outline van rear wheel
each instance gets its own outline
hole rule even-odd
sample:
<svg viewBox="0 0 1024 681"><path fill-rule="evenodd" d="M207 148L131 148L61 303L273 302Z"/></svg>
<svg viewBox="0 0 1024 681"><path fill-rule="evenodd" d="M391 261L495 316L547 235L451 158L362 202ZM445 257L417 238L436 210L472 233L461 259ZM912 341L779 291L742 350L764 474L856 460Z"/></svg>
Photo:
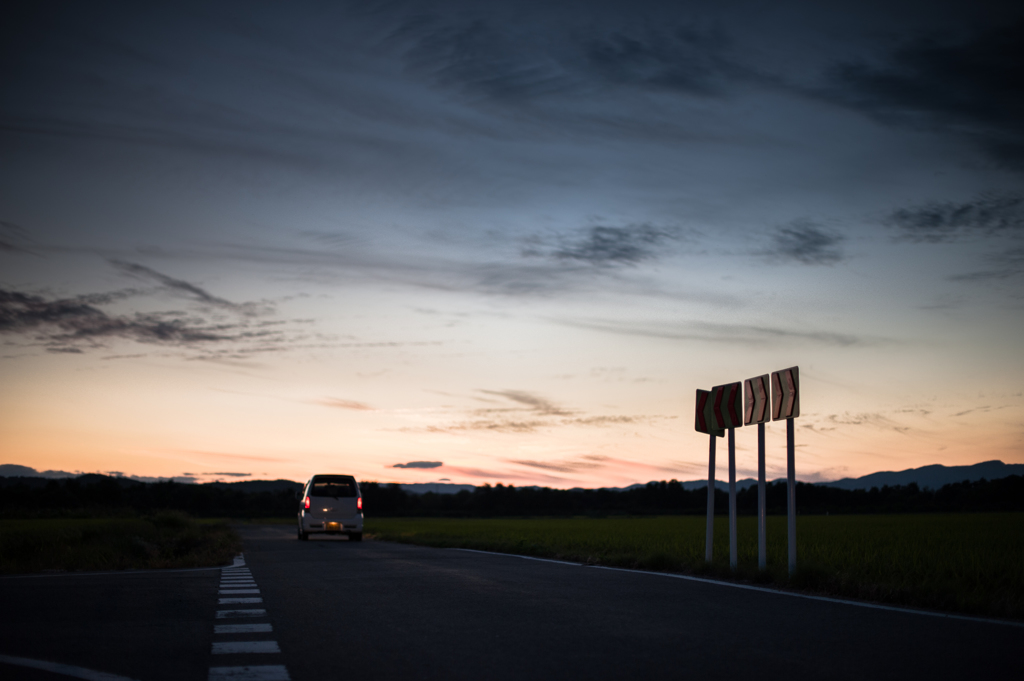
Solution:
<svg viewBox="0 0 1024 681"><path fill-rule="evenodd" d="M304 532L300 529L298 532L298 539L302 541L307 541L309 537L308 533Z"/></svg>
<svg viewBox="0 0 1024 681"><path fill-rule="evenodd" d="M356 532L349 534L349 540L352 541L358 542L362 541L362 533L360 532Z"/></svg>

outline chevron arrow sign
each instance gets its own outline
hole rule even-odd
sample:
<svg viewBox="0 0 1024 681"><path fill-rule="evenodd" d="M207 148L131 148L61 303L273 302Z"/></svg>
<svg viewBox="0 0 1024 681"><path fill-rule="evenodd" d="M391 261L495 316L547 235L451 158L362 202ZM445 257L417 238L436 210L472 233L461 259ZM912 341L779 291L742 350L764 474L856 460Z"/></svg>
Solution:
<svg viewBox="0 0 1024 681"><path fill-rule="evenodd" d="M782 420L799 417L799 383L798 366L771 373L772 393L772 420Z"/></svg>
<svg viewBox="0 0 1024 681"><path fill-rule="evenodd" d="M711 388L714 418L712 424L714 428L722 429L743 427L742 385L740 381Z"/></svg>
<svg viewBox="0 0 1024 681"><path fill-rule="evenodd" d="M713 428L713 404L711 398L711 392L698 389L696 392L695 428L698 432L714 435L718 437L724 437L724 430Z"/></svg>
<svg viewBox="0 0 1024 681"><path fill-rule="evenodd" d="M770 378L768 374L744 380L744 425L749 425L763 423L771 420L769 393Z"/></svg>

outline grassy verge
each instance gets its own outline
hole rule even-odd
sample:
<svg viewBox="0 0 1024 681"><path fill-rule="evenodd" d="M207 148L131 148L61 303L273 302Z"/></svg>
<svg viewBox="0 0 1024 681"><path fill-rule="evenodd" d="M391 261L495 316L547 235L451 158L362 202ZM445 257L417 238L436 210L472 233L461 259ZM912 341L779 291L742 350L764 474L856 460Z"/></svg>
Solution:
<svg viewBox="0 0 1024 681"><path fill-rule="evenodd" d="M705 518L694 516L591 519L368 519L365 532L379 539L441 547L462 547L640 569L681 572L728 578L843 597L981 615L1024 619L1024 513L860 516L802 516L798 518L798 572L792 578L787 574L786 517L768 518L768 572L758 572L756 518L738 518L738 571L729 570L728 518L716 518L713 564L704 563Z"/></svg>
<svg viewBox="0 0 1024 681"><path fill-rule="evenodd" d="M90 571L138 569L205 567L226 564L242 549L240 539L225 523L218 521L199 521L177 512L167 512L139 518L0 520L0 574L32 573L54 571Z"/></svg>

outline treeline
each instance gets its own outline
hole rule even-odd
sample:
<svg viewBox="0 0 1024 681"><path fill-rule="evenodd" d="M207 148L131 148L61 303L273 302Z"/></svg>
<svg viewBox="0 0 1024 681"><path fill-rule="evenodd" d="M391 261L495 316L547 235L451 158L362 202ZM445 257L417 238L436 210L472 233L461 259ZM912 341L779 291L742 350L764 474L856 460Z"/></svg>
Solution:
<svg viewBox="0 0 1024 681"><path fill-rule="evenodd" d="M198 517L259 518L292 516L296 513L298 502L295 495L303 488L301 484L275 491L246 492L229 486L205 485L171 482L142 483L123 478L98 475L86 475L81 477L45 480L38 478L0 478L0 515L7 518L77 515L108 515L146 513L164 510L179 510Z"/></svg>
<svg viewBox="0 0 1024 681"><path fill-rule="evenodd" d="M360 483L367 515L391 517L415 516L456 517L621 515L705 514L707 501L707 489L688 490L675 480L649 483L645 486L624 491L538 488L497 485L477 487L474 491L461 491L455 494L411 494L394 485ZM1006 478L949 484L938 490L922 489L915 484L858 490L849 490L798 482L796 492L798 514L817 514L1024 511L1024 476L1011 476ZM785 514L787 489L785 481L766 484L766 506L768 514ZM752 486L737 492L737 510L741 515L757 514L757 486ZM728 514L728 492L715 490L715 514Z"/></svg>
<svg viewBox="0 0 1024 681"><path fill-rule="evenodd" d="M45 480L38 478L0 478L0 515L8 518L153 512L160 510L180 510L198 517L254 518L289 517L297 513L300 484L285 484L276 491L247 492L230 485L202 485L171 482L145 483L99 475L89 475L76 478ZM625 491L540 488L486 485L453 494L412 494L393 484L361 483L366 517L430 516L435 517L569 516L703 514L706 510L706 489L687 490L678 481L662 481ZM799 514L899 513L1024 511L1024 476L1011 476L999 479L949 484L937 490L919 488L916 484L855 491L798 482L796 493ZM767 484L767 510L771 514L786 513L786 482ZM757 514L757 488L753 485L737 493L737 512L746 515ZM716 514L728 514L728 493L716 489L715 500Z"/></svg>

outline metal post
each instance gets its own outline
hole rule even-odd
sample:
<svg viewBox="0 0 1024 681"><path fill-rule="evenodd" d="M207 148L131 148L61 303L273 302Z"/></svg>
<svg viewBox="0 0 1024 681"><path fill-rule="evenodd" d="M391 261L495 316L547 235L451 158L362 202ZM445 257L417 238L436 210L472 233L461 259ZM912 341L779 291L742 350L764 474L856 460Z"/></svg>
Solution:
<svg viewBox="0 0 1024 681"><path fill-rule="evenodd" d="M794 419L790 418L787 421L787 472L788 494L788 546L789 572L792 576L796 569L796 513L795 490L796 486L795 473L795 454Z"/></svg>
<svg viewBox="0 0 1024 681"><path fill-rule="evenodd" d="M706 538L706 544L705 559L709 564L712 560L713 550L714 510L715 493L716 455L716 437L713 433L710 435L709 454L709 463L708 486Z"/></svg>
<svg viewBox="0 0 1024 681"><path fill-rule="evenodd" d="M766 482L765 459L765 423L758 423L758 545L759 567L762 571L766 569L767 545L766 540Z"/></svg>
<svg viewBox="0 0 1024 681"><path fill-rule="evenodd" d="M730 566L734 571L738 565L737 536L736 495L735 441L735 428L728 428L729 497L729 520L730 542Z"/></svg>

